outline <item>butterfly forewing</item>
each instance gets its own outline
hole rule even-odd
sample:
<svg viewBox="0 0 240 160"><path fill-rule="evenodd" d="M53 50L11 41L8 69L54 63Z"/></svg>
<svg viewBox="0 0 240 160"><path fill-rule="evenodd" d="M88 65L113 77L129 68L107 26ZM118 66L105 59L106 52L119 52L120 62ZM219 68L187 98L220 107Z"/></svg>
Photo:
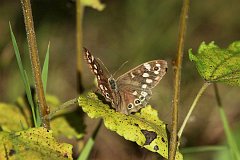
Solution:
<svg viewBox="0 0 240 160"><path fill-rule="evenodd" d="M114 92L112 92L111 88L108 82L108 79L101 67L100 65L90 52L85 48L84 49L84 55L85 59L87 62L89 66L89 67L95 76L96 76L98 84L98 87L102 94L105 98L107 101L112 102L112 101L114 98Z"/></svg>
<svg viewBox="0 0 240 160"><path fill-rule="evenodd" d="M119 92L122 98L121 104L122 105L118 106L122 108L116 108L121 112L126 112L124 107L121 106L127 106L128 110L128 114L132 112L137 112L140 108L145 107L149 100L152 94L151 89L156 86L165 74L167 70L167 62L163 60L153 60L155 61L150 61L140 65L129 71L118 78L116 82L117 86L118 86Z"/></svg>

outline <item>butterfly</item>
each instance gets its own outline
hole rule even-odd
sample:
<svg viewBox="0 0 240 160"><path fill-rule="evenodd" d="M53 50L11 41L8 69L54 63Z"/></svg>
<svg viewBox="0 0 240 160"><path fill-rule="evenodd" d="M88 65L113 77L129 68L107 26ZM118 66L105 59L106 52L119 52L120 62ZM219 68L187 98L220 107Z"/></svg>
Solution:
<svg viewBox="0 0 240 160"><path fill-rule="evenodd" d="M115 79L111 76L106 75L99 63L97 59L84 47L84 57L94 75L95 75L98 83L98 87L101 93L107 101L111 103L113 108L117 111L122 113L128 115L134 112L136 112L140 109L146 106L148 102L151 97L152 93L151 89L155 87L166 73L168 68L166 60L155 60L144 63L134 68Z"/></svg>

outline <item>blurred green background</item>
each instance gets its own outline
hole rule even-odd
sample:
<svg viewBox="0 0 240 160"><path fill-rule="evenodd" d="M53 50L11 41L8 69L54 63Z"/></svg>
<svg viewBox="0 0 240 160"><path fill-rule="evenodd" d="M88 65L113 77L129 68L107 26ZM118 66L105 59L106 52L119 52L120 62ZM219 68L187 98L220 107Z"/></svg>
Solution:
<svg viewBox="0 0 240 160"><path fill-rule="evenodd" d="M126 0L117 1L106 0L102 1L106 6L102 12L89 8L85 8L83 24L83 45L91 51L94 55L102 60L112 74L126 61L129 61L118 74L118 76L135 66L146 61L156 59L166 59L169 64L168 72L159 84L153 91L153 96L150 102L159 112L160 118L170 125L171 121L171 106L173 90L173 75L172 62L176 56L179 19L181 8L181 1L140 0L136 1ZM48 44L51 41L50 56L49 75L47 92L56 95L63 102L73 98L77 96L76 87L76 52L75 1L65 0L32 0L33 16L41 62L42 65ZM204 81L199 76L193 63L189 61L187 52L190 47L195 52L202 41L209 42L214 41L221 47L226 47L233 41L240 39L240 0L204 0L202 1L191 1L186 38L182 75L181 97L179 119L180 125L194 98ZM20 1L13 1L1 0L0 7L0 101L11 103L24 93L24 88L19 73L10 38L8 22L11 22L18 43L25 68L31 73L22 10ZM222 125L216 107L216 102L213 88L209 87L200 100L187 126L183 136L182 147L223 144L225 139ZM96 139L96 143L91 155L91 159L156 159L157 155L140 148L136 145L123 139L113 132L108 131L103 125ZM232 128L236 133L239 129L240 111L240 88L219 84L220 95ZM207 153L189 154L185 155L185 159L219 159L218 154L221 152L205 152ZM84 61L83 83L87 89L94 90L93 77ZM87 133L91 133L98 121L87 119Z"/></svg>

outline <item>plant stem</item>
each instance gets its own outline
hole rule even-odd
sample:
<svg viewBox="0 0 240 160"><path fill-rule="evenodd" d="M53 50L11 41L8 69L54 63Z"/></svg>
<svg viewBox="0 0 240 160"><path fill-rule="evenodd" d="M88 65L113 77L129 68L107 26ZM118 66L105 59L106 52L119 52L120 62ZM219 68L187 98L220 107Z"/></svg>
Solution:
<svg viewBox="0 0 240 160"><path fill-rule="evenodd" d="M43 87L41 76L41 71L39 59L37 46L33 20L31 7L30 0L21 0L22 7L24 16L25 27L27 35L28 44L30 56L32 71L33 72L35 85L37 98L37 102L39 106L39 109L41 117L42 122L41 123L42 126L48 129L50 129L50 124L48 119L44 118L46 114L47 115L48 115L50 111L49 107L47 105L45 98Z"/></svg>
<svg viewBox="0 0 240 160"><path fill-rule="evenodd" d="M179 139L180 139L184 129L194 109L199 99L208 86L212 83L208 82L205 82L197 94L197 95L194 100L189 110L187 115L186 116L180 129L178 133L178 135Z"/></svg>
<svg viewBox="0 0 240 160"><path fill-rule="evenodd" d="M47 115L50 120L52 118L54 114L61 110L66 108L71 105L76 104L78 100L78 98L74 98L74 99L68 101L62 104L54 110L48 115Z"/></svg>
<svg viewBox="0 0 240 160"><path fill-rule="evenodd" d="M76 0L76 35L77 57L77 82L78 88L77 86L78 92L79 94L83 93L84 89L82 82L82 60L83 58L82 53L83 49L82 42L83 37L82 28L83 15L84 11L84 7L81 2L81 0Z"/></svg>
<svg viewBox="0 0 240 160"><path fill-rule="evenodd" d="M170 138L169 155L169 160L174 160L175 158L177 146L177 138L178 118L178 110L180 93L181 75L182 62L183 56L184 44L186 31L187 25L187 21L189 6L189 0L183 0L183 4L180 17L180 22L178 39L177 56L174 68L174 91L173 102L172 107L173 105L172 120L172 125Z"/></svg>
<svg viewBox="0 0 240 160"><path fill-rule="evenodd" d="M220 115L223 125L225 134L227 138L228 145L230 148L230 152L231 150L232 157L234 157L234 159L239 160L240 158L240 154L238 153L240 153L236 143L235 143L236 141L233 136L230 128L229 125L227 118L227 117L222 106L222 104L219 93L218 89L217 84L214 84L214 89L216 97L218 107Z"/></svg>

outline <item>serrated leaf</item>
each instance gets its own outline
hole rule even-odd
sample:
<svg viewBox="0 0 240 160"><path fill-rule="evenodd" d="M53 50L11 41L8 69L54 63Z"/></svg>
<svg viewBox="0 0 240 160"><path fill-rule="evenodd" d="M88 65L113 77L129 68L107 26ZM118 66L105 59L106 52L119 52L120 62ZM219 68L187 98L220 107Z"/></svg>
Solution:
<svg viewBox="0 0 240 160"><path fill-rule="evenodd" d="M157 152L165 158L169 157L168 156L168 142L167 129L165 124L158 118L158 114L156 110L152 109L151 106L148 106L142 109L141 109L140 113L137 113L133 115L125 115L121 113L117 112L113 109L112 109L107 105L102 103L97 97L94 93L90 93L86 96L80 96L78 100L79 105L82 107L83 111L87 113L89 117L94 118L102 118L106 127L111 130L116 132L123 137L128 140L135 142L139 145L153 152ZM182 154L177 150L176 160L180 160L183 159Z"/></svg>
<svg viewBox="0 0 240 160"><path fill-rule="evenodd" d="M101 0L80 0L82 4L86 6L91 7L99 11L102 11L105 7L106 6L99 1Z"/></svg>
<svg viewBox="0 0 240 160"><path fill-rule="evenodd" d="M42 127L38 128L32 128L27 130L16 132L0 132L0 159L21 159L30 160L35 159L33 160L48 159L54 160L65 159L72 159L72 147L70 144L62 143L58 143L54 138L50 129L50 131Z"/></svg>
<svg viewBox="0 0 240 160"><path fill-rule="evenodd" d="M199 73L206 81L213 82L222 82L231 85L236 86L240 86L240 41L236 41L231 44L228 48L224 49L220 48L212 42L208 44L202 43L199 48L197 54L193 54L191 50L189 50L189 56L190 60L194 61L196 65L197 69Z"/></svg>

